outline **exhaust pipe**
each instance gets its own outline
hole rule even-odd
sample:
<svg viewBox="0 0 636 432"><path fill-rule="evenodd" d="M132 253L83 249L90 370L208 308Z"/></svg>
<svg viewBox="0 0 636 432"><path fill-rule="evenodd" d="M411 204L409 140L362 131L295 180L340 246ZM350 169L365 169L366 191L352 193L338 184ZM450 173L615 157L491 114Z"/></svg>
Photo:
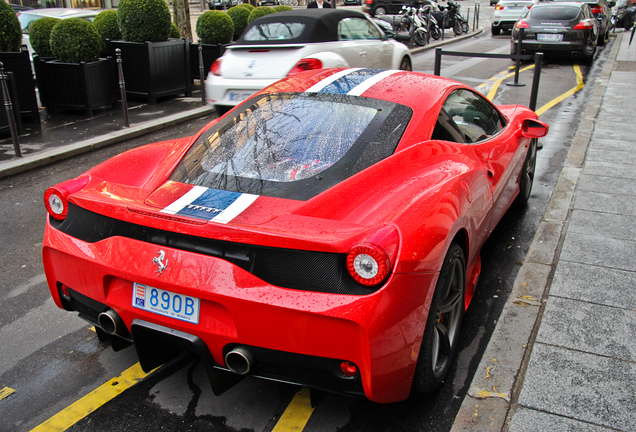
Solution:
<svg viewBox="0 0 636 432"><path fill-rule="evenodd" d="M572 51L571 54L572 57L578 57L582 55L582 53L578 51Z"/></svg>
<svg viewBox="0 0 636 432"><path fill-rule="evenodd" d="M98 319L98 323L102 330L109 335L114 335L126 328L124 322L114 310L110 309L107 311L99 314ZM126 333L125 330L122 334Z"/></svg>
<svg viewBox="0 0 636 432"><path fill-rule="evenodd" d="M252 366L255 362L255 359L251 352L247 349L239 346L235 348L226 354L225 359L225 363L228 368L233 372L239 375L245 375L249 373Z"/></svg>

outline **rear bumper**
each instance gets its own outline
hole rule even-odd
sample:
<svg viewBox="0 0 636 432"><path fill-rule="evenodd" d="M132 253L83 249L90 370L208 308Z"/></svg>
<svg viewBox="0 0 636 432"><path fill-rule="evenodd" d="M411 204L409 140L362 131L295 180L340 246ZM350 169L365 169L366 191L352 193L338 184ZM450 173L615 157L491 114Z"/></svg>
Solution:
<svg viewBox="0 0 636 432"><path fill-rule="evenodd" d="M155 245L116 236L96 243L87 243L57 231L47 223L43 247L43 260L50 291L57 305L68 310L84 309L81 315L91 323L99 325L96 316L109 308L120 317L125 327L116 339L133 340L144 368L155 367L158 360L170 360L166 346L186 347L198 353L208 368L215 391L220 389L218 373L228 375L224 356L235 346L247 347L253 354L256 364L251 373L263 378L295 383L353 395L362 394L376 402L394 402L408 398L428 308L437 274L394 274L381 290L366 296L340 295L286 289L270 285L225 260L170 248L163 248L170 263L160 276L151 262L159 248ZM133 282L201 299L200 316L196 324L156 314L133 306ZM352 378L344 377L338 368L341 361L354 362L360 372ZM62 284L70 288L72 301L60 294ZM88 308L77 306L77 302L90 303Z"/></svg>
<svg viewBox="0 0 636 432"><path fill-rule="evenodd" d="M209 74L205 84L206 96L208 103L224 106L235 106L239 104L250 96L278 80L278 78L270 79L229 79Z"/></svg>

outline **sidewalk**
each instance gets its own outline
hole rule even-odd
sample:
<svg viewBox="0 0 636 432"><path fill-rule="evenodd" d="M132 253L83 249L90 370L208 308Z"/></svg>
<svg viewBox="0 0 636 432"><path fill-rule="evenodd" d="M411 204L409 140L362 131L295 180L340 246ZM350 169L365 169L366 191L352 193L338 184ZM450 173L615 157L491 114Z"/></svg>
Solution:
<svg viewBox="0 0 636 432"><path fill-rule="evenodd" d="M541 431L636 431L636 259L636 135L634 131L634 102L636 98L636 41L629 47L629 32L619 33L580 124L554 192L514 286L451 431L502 431L518 432Z"/></svg>

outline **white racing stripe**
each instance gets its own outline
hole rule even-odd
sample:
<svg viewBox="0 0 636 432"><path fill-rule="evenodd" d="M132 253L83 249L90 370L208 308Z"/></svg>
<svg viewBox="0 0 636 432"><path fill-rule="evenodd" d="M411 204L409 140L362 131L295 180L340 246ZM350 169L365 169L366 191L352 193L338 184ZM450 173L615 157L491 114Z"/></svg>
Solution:
<svg viewBox="0 0 636 432"><path fill-rule="evenodd" d="M349 74L355 71L362 69L363 68L355 68L351 69L346 69L330 76L324 79L310 87L306 92L318 92L320 91L330 84L344 76Z"/></svg>
<svg viewBox="0 0 636 432"><path fill-rule="evenodd" d="M359 96L371 87L383 79L401 71L395 70L386 70L366 80L357 86L347 93L347 95L355 96Z"/></svg>
<svg viewBox="0 0 636 432"><path fill-rule="evenodd" d="M182 210L186 206L190 204L208 190L208 188L200 186L195 186L180 198L165 208L161 210L162 213L175 214Z"/></svg>
<svg viewBox="0 0 636 432"><path fill-rule="evenodd" d="M229 222L249 207L259 196L250 194L243 193L242 195L227 208L224 210L217 216L212 219L212 221L220 223L225 224Z"/></svg>

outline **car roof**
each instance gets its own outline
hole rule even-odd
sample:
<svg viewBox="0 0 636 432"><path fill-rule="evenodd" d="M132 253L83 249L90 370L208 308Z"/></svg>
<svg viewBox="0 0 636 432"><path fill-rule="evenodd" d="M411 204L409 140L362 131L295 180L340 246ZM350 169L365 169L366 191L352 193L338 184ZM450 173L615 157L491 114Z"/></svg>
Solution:
<svg viewBox="0 0 636 432"><path fill-rule="evenodd" d="M240 38L237 40L236 45L270 44L283 43L310 43L334 41L338 40L337 29L338 22L345 18L360 18L367 19L365 14L357 11L344 9L298 9L300 10L287 11L270 14L252 21L248 25ZM267 23L280 23L286 23L297 22L305 24L307 28L299 37L292 40L286 40L278 41L274 40L258 41L245 40L244 37L249 31L253 27Z"/></svg>
<svg viewBox="0 0 636 432"><path fill-rule="evenodd" d="M79 16L88 16L97 15L100 11L96 10L75 8L47 8L43 9L34 9L25 11L19 13L22 15L33 15L62 18L72 17Z"/></svg>

